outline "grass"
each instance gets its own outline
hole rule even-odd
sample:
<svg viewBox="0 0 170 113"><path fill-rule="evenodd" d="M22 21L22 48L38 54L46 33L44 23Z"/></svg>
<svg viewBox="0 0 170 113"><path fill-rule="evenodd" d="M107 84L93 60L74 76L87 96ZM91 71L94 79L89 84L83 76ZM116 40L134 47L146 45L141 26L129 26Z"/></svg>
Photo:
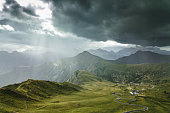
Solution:
<svg viewBox="0 0 170 113"><path fill-rule="evenodd" d="M5 113L12 113L16 112L23 113L122 113L126 111L136 110L142 108L129 105L124 105L116 102L115 100L117 97L112 94L112 92L119 93L123 94L122 98L123 97L130 98L126 95L129 95L129 91L132 89L140 90L144 89L141 94L135 97L135 96L130 97L131 98L135 98L137 101L132 102L128 100L122 100L122 102L137 104L147 106L150 108L146 113L169 113L170 109L170 103L169 99L170 95L169 83L154 85L154 87L150 84L137 85L133 84L129 85L130 84L117 84L100 79L95 77L91 74L89 74L85 71L81 71L76 74L80 77L79 82L82 82L81 87L66 82L64 83L60 83L45 81L41 81L29 80L25 82L18 84L7 86L0 90L0 112ZM81 78L82 75L85 78Z"/></svg>
<svg viewBox="0 0 170 113"><path fill-rule="evenodd" d="M102 79L98 77L87 71L83 70L77 70L73 76L69 79L69 82L79 85L82 85L88 83L86 82L90 83L88 82L102 81Z"/></svg>
<svg viewBox="0 0 170 113"><path fill-rule="evenodd" d="M35 106L41 109L35 109L29 110L33 113L75 113L95 113L101 112L99 113L112 112L119 113L119 111L121 112L121 109L119 110L120 106L120 105L114 102L114 98L111 92L114 88L113 87L109 87L107 86L112 84L111 83L105 82L92 82L94 83L90 83L83 86L84 89L81 90L81 92L77 92L70 95L59 95L49 99L45 99L43 102L39 103L36 103L32 106ZM20 112L28 112L24 110Z"/></svg>
<svg viewBox="0 0 170 113"><path fill-rule="evenodd" d="M170 91L170 83L166 83L164 84L160 84L155 86L155 88L151 89L149 89L144 92L145 96L141 96L141 98L139 95L137 103L145 104L145 105L149 107L149 109L148 113L156 113L154 112L163 113L169 113L170 111L170 92L167 91ZM164 92L165 90L166 92L166 93Z"/></svg>
<svg viewBox="0 0 170 113"><path fill-rule="evenodd" d="M29 110L36 108L36 106L31 106L35 103L43 103L42 99L43 100L47 100L57 95L68 95L74 92L80 91L81 87L74 85L70 83L65 82L63 83L59 83L47 81L39 80L30 80L32 79L28 80L19 84L10 85L2 88L0 88L0 112L2 111L11 112L16 111L20 111L20 112L24 109L26 110L31 109Z"/></svg>
<svg viewBox="0 0 170 113"><path fill-rule="evenodd" d="M44 99L40 101L36 101L32 102L22 101L23 103L22 107L12 106L6 105L2 103L1 104L0 110L2 109L5 111L13 112L14 110L15 112L17 111L20 113L99 113L97 112L103 113L107 113L111 112L120 113L122 112L122 105L119 104L114 101L116 97L114 97L111 93L113 90L118 91L121 89L113 87L113 83L105 81L101 82L96 81L98 82L96 82L89 82L82 86L84 88L79 92L73 92L72 94L68 95L58 94L60 95L53 96L50 98L44 98ZM126 109L126 108L127 107L123 108Z"/></svg>

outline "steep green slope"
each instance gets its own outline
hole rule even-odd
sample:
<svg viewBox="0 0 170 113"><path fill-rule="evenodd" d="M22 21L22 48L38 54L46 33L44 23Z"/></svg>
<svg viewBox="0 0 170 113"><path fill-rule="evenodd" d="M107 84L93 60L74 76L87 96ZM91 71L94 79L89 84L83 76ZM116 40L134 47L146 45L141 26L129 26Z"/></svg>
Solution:
<svg viewBox="0 0 170 113"><path fill-rule="evenodd" d="M38 100L44 98L48 98L53 95L60 94L66 94L73 91L78 91L79 88L81 88L77 86L66 82L62 83L59 83L50 81L38 80L34 80L30 79L28 80L18 84L10 85L4 87L0 89L1 90L6 90L16 92L19 94L21 94L27 97L31 98L35 100Z"/></svg>
<svg viewBox="0 0 170 113"><path fill-rule="evenodd" d="M28 101L26 99L20 100L19 98L15 99L16 102L10 99L6 102L6 104L0 102L0 112L4 113L8 112L13 113L17 112L22 113L87 113L104 112L108 113L112 112L116 112L120 113L122 111L121 107L122 106L118 104L112 99L114 99L113 94L112 96L111 91L120 89L112 87L114 84L110 82L106 81L99 82L97 77L87 72L83 71L84 72L81 71L82 74L90 77L92 76L94 77L91 81L91 78L89 78L85 81L89 81L87 82L83 82L86 83L81 86L83 87L80 91L76 91L72 93L61 94L58 94L50 96L52 98L47 98L39 99L37 102L36 100ZM18 88L18 83L17 85L12 85L7 87L14 89ZM11 102L11 106L10 107L9 102ZM22 91L22 87L21 89L19 88L21 92ZM74 86L78 87L76 85L72 85ZM9 98L5 98L6 100Z"/></svg>
<svg viewBox="0 0 170 113"><path fill-rule="evenodd" d="M18 84L10 85L6 86L2 88L0 88L0 110L1 108L2 107L7 108L9 107L10 109L17 108L21 108L19 109L25 108L25 101L29 106L29 104L37 102L39 102L45 99L50 98L57 95L67 95L72 93L73 92L78 91L81 89L80 87L70 83L66 82L62 83L50 82L51 81L35 80L30 79L28 80Z"/></svg>
<svg viewBox="0 0 170 113"><path fill-rule="evenodd" d="M73 76L72 74L72 76L68 81L75 84L81 85L86 83L87 82L97 82L97 81L101 82L102 80L102 79L98 77L87 71L83 70L79 70L75 72Z"/></svg>

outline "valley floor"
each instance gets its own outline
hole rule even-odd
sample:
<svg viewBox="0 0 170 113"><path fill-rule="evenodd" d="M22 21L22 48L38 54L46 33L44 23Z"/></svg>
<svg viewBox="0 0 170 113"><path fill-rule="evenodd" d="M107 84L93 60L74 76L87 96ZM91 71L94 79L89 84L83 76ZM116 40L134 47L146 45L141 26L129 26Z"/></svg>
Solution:
<svg viewBox="0 0 170 113"><path fill-rule="evenodd" d="M71 94L67 95L59 95L51 97L52 98L45 99L40 102L26 102L28 101L23 102L20 108L11 107L0 103L0 110L2 113L6 111L11 111L11 113L121 113L138 109L142 109L141 107L133 106L127 104L123 104L116 102L117 96L113 95L113 93L118 93L122 95L122 97L129 98L131 89L136 91L139 90L142 92L136 96L131 96L130 98L132 98L136 99L136 101L124 100L119 100L123 103L135 104L147 106L149 110L143 112L150 113L169 113L170 111L170 104L169 93L164 91L165 89L167 92L170 85L168 84L154 86L150 85L139 85L115 84L110 82L104 81L100 82L91 82L87 83L84 85L82 85L83 89L79 92L75 92ZM142 113L142 112L138 112L138 113Z"/></svg>

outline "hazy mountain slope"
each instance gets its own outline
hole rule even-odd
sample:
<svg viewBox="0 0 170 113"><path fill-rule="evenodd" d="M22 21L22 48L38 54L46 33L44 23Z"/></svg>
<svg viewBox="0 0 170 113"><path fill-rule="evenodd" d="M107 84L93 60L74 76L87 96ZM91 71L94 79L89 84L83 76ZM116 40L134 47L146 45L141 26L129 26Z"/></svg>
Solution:
<svg viewBox="0 0 170 113"><path fill-rule="evenodd" d="M116 62L126 64L134 64L149 63L165 63L170 62L170 56L168 55L163 55L156 53L155 53L148 51L140 51L136 52L136 53L129 56L128 56L121 58L117 59Z"/></svg>
<svg viewBox="0 0 170 113"><path fill-rule="evenodd" d="M86 51L84 52L83 52L74 57L70 58L62 59L57 61L52 64L53 66L54 64L53 71L52 69L50 73L51 73L50 77L52 77L49 79L54 80L59 82L68 80L71 76L76 70L95 70L95 65L100 62L102 63L106 62L110 62L99 57L93 55Z"/></svg>
<svg viewBox="0 0 170 113"><path fill-rule="evenodd" d="M105 62L110 62L98 57L93 55L86 51L74 57L61 59L54 62L48 63L46 63L40 66L34 67L24 67L16 69L14 71L0 75L0 86L1 86L13 83L20 82L26 80L30 78L34 79L51 80L59 82L67 81L76 70L95 70L95 65L100 62L102 63Z"/></svg>
<svg viewBox="0 0 170 113"><path fill-rule="evenodd" d="M50 75L50 70L54 67L50 67L52 66L48 63L46 63L44 64L39 66L29 67L23 67L17 68L10 72L6 73L0 75L0 87L4 86L5 85L16 83L18 83L24 81L28 79L34 79L45 80L49 80L48 77L49 73Z"/></svg>
<svg viewBox="0 0 170 113"><path fill-rule="evenodd" d="M114 60L118 58L119 58L115 52L111 51L107 51L102 49L99 49L93 50L92 49L87 51L94 55L98 56L104 59L110 60Z"/></svg>
<svg viewBox="0 0 170 113"><path fill-rule="evenodd" d="M19 53L20 52L15 52L9 53L4 51L0 51L0 72L7 72L17 67L22 66L30 66L32 64L33 66L33 61L32 63L31 58L30 60L25 56L24 55Z"/></svg>
<svg viewBox="0 0 170 113"><path fill-rule="evenodd" d="M165 55L170 55L170 51L162 50L160 48L154 47L139 47L141 46L137 47L139 46L135 47L125 48L121 50L116 53L119 59L120 58L124 56L128 56L137 52L138 51L148 51L160 54Z"/></svg>
<svg viewBox="0 0 170 113"><path fill-rule="evenodd" d="M41 53L25 52L19 52L15 51L11 53L4 51L0 51L0 73L3 73L8 72L12 70L14 70L21 67L28 67L40 65L46 62L57 60L59 57L58 55L58 57L55 55L51 53Z"/></svg>
<svg viewBox="0 0 170 113"><path fill-rule="evenodd" d="M165 78L169 76L170 74L169 69L170 71L170 65L168 64L147 64L137 65L117 64L113 62L115 61L109 61L93 55L86 51L82 53L81 53L74 57L68 58L64 58L50 63L46 63L40 66L34 67L26 67L14 70L14 71L5 74L1 74L0 77L0 86L3 86L9 84L23 81L30 78L35 79L44 80L48 80L60 82L66 81L73 75L75 71L80 70L86 70L102 78L110 81L129 82L139 82L144 81L149 82L158 80L155 78L161 78L159 77ZM148 77L148 81L147 80Z"/></svg>
<svg viewBox="0 0 170 113"><path fill-rule="evenodd" d="M128 56L132 54L133 54L138 51L136 48L125 48L121 50L116 53L119 59L120 58L126 56Z"/></svg>

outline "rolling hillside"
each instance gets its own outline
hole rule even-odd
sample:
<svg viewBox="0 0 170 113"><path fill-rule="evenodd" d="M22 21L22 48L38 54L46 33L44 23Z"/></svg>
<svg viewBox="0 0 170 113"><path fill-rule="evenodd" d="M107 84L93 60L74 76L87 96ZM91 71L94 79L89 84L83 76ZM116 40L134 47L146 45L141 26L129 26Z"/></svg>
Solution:
<svg viewBox="0 0 170 113"><path fill-rule="evenodd" d="M31 104L43 101L45 99L49 99L57 95L68 95L72 93L72 92L76 92L80 90L82 88L78 86L70 83L65 82L63 83L49 82L51 81L35 80L30 79L28 80L18 84L9 85L2 88L0 88L0 112L2 113L6 113L10 112L12 113L16 110L14 109L25 109L29 108L27 106L31 105Z"/></svg>
<svg viewBox="0 0 170 113"><path fill-rule="evenodd" d="M6 90L6 94L7 93L12 96L13 95L15 94L11 94L10 93L10 92L12 93L16 93L16 94L21 95L24 97L29 98L33 100L39 100L44 98L48 98L53 95L62 94L68 94L68 92L78 91L80 88L80 87L67 82L59 83L50 81L38 80L28 79L30 80L25 81L21 83L10 85L3 87L0 89L1 93L5 92ZM9 93L8 92L9 90Z"/></svg>
<svg viewBox="0 0 170 113"><path fill-rule="evenodd" d="M96 113L100 112L107 113L120 113L135 110L142 109L138 106L133 106L129 104L145 105L149 108L146 112L151 113L159 112L162 113L168 113L169 109L169 99L168 101L169 95L169 83L164 82L156 85L152 83L141 84L137 85L133 83L127 84L116 84L102 79L87 71L83 70L77 70L74 74L68 81L77 84L77 82L80 86L75 85L67 82L61 83L39 80L34 80L30 79L21 83L17 84L10 85L0 88L0 112L5 113L28 113L32 112L39 113L81 113ZM126 103L128 104L122 104L117 102L118 97L112 93L117 94L128 100L121 100ZM137 96L128 94L132 90L139 90L141 93ZM128 101L134 97L135 101ZM128 67L132 69L135 67Z"/></svg>

